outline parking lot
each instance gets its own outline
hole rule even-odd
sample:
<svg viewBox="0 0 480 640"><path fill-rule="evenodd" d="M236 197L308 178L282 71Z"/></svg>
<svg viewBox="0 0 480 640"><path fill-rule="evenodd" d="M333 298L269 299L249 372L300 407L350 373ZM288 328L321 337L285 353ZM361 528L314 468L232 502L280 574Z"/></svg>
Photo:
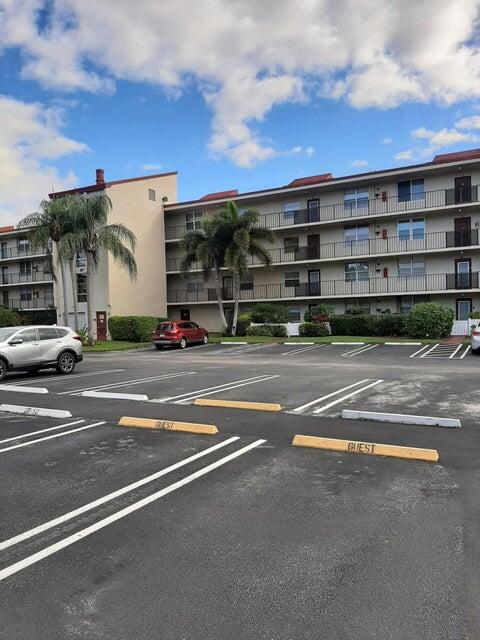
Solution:
<svg viewBox="0 0 480 640"><path fill-rule="evenodd" d="M0 413L0 474L3 501L0 548L0 587L2 602L2 638L155 638L199 640L210 638L332 639L479 638L478 572L479 481L478 458L480 403L477 375L480 360L465 348L410 344L368 345L329 345L293 344L209 345L189 349L88 354L72 376L14 374L3 381L1 403L67 411L72 415L65 419ZM294 434L438 449L440 461L433 463L291 447ZM341 419L344 408L461 419L461 429ZM219 435L209 436L118 426L121 415L217 425ZM278 413L194 405L195 399L279 403Z"/></svg>

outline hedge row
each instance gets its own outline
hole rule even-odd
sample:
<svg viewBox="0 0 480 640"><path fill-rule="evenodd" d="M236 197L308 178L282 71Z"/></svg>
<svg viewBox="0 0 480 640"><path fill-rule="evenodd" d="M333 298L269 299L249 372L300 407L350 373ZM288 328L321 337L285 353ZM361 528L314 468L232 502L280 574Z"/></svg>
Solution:
<svg viewBox="0 0 480 640"><path fill-rule="evenodd" d="M299 337L324 337L330 335L327 323L309 322L303 322L299 327Z"/></svg>
<svg viewBox="0 0 480 640"><path fill-rule="evenodd" d="M149 316L111 316L108 322L109 330L112 340L132 342L146 342L150 340L152 332L156 329L158 323L168 319Z"/></svg>
<svg viewBox="0 0 480 640"><path fill-rule="evenodd" d="M332 335L365 336L403 336L407 335L406 324L406 314L363 315L347 314L343 315L330 316L329 321Z"/></svg>
<svg viewBox="0 0 480 640"><path fill-rule="evenodd" d="M287 337L286 327L282 325L266 324L258 325L249 326L246 330L246 336L259 336L282 337Z"/></svg>

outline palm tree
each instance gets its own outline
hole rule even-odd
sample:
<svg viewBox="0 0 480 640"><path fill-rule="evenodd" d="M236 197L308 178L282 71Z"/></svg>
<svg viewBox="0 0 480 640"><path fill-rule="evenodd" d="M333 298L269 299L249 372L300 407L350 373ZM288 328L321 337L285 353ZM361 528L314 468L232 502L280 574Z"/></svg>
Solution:
<svg viewBox="0 0 480 640"><path fill-rule="evenodd" d="M219 212L215 218L217 227L221 232L222 236L231 238L225 253L225 265L232 274L233 280L234 310L232 325L232 335L235 336L237 323L241 282L242 277L248 272L248 266L251 258L255 258L269 270L271 266L271 256L262 244L265 241L273 243L273 234L270 229L259 225L259 214L256 210L250 209L240 214L235 203L230 201L223 210Z"/></svg>
<svg viewBox="0 0 480 640"><path fill-rule="evenodd" d="M46 248L53 276L55 278L51 248L51 242L56 248L61 274L63 299L62 304L63 320L64 324L68 324L67 296L65 259L59 250L61 241L71 229L72 205L72 196L66 196L62 198L55 198L51 200L43 200L40 205L39 211L28 215L20 221L19 227L28 229L28 237L33 248Z"/></svg>
<svg viewBox="0 0 480 640"><path fill-rule="evenodd" d="M224 331L227 327L227 323L223 306L221 279L221 270L224 265L225 257L225 253L228 243L216 232L216 228L212 219L208 219L203 222L202 228L187 232L182 241L182 246L185 251L185 255L182 260L180 266L180 273L184 278L195 263L200 263L204 279L206 282L213 273L214 282L219 311L222 324Z"/></svg>
<svg viewBox="0 0 480 640"><path fill-rule="evenodd" d="M103 193L96 194L78 194L74 196L72 230L63 237L62 244L62 250L73 257L81 250L86 255L87 311L88 343L92 345L94 341L93 332L94 321L93 312L93 279L98 265L99 255L103 251L111 254L114 260L119 266L127 271L129 277L134 280L137 276L137 266L134 256L136 240L135 234L122 224L107 224L108 216L113 206L108 196Z"/></svg>

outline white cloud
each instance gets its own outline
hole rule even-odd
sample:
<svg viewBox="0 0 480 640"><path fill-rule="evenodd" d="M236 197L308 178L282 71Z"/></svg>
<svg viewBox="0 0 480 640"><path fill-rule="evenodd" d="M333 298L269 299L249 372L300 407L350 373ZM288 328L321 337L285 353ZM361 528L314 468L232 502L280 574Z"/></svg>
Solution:
<svg viewBox="0 0 480 640"><path fill-rule="evenodd" d="M146 163L141 166L142 170L147 171L160 171L163 167L163 165L158 163Z"/></svg>
<svg viewBox="0 0 480 640"><path fill-rule="evenodd" d="M272 108L282 104L317 99L319 95L335 100L341 99L358 108L392 108L407 102L450 104L463 100L480 98L480 45L475 33L480 17L480 0L436 0L433 12L431 0L398 2L394 0L303 0L302 4L286 0L269 3L252 0L201 0L175 0L174 11L170 2L114 0L64 0L54 3L47 0L0 0L0 48L19 47L23 60L22 77L41 83L44 87L64 91L112 92L117 80L150 83L161 87L170 96L178 96L186 88L197 87L213 111L210 151L216 157L228 157L238 165L248 167L279 154L273 142L264 140L257 128ZM37 20L39 10L50 10L48 28L38 29Z"/></svg>
<svg viewBox="0 0 480 640"><path fill-rule="evenodd" d="M350 166L354 167L355 168L362 168L368 165L368 161L364 159L357 159L351 162L350 161Z"/></svg>
<svg viewBox="0 0 480 640"><path fill-rule="evenodd" d="M476 137L472 134L459 132L455 129L450 129L444 128L437 131L429 130L424 127L420 127L412 132L412 138L419 140L425 140L428 142L430 150L434 150L445 146L449 146L459 142L467 142L476 141Z"/></svg>
<svg viewBox="0 0 480 640"><path fill-rule="evenodd" d="M314 147L308 146L305 148L305 154L307 157L311 157L314 155L315 151Z"/></svg>
<svg viewBox="0 0 480 640"><path fill-rule="evenodd" d="M468 117L464 117L459 120L455 123L455 127L461 129L465 129L469 130L474 129L480 129L480 116L475 115Z"/></svg>
<svg viewBox="0 0 480 640"><path fill-rule="evenodd" d="M53 190L61 190L75 186L77 177L72 173L62 176L50 162L65 155L85 151L89 148L84 144L63 136L60 131L63 124L63 111L57 107L50 108L38 103L28 103L6 96L0 96L0 168L0 224L15 224L19 219L37 208L40 200Z"/></svg>
<svg viewBox="0 0 480 640"><path fill-rule="evenodd" d="M382 143L388 145L386 144L391 144L395 141L390 137L386 137L382 139Z"/></svg>
<svg viewBox="0 0 480 640"><path fill-rule="evenodd" d="M413 156L413 154L411 150L405 150L397 153L394 157L395 160L399 160L402 161L407 160L411 160Z"/></svg>

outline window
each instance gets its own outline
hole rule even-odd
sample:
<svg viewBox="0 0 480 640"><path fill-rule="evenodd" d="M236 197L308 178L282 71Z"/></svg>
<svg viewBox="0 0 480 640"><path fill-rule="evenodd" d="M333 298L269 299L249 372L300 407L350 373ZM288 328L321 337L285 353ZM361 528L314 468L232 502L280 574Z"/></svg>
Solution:
<svg viewBox="0 0 480 640"><path fill-rule="evenodd" d="M297 270L296 272L285 272L284 277L285 275L285 287L294 287L299 286L300 282L300 274Z"/></svg>
<svg viewBox="0 0 480 640"><path fill-rule="evenodd" d="M290 317L290 322L300 322L300 307L294 306L296 307L290 307L288 310L288 314Z"/></svg>
<svg viewBox="0 0 480 640"><path fill-rule="evenodd" d="M35 329L27 329L18 333L18 337L21 338L24 343L27 342L33 342L37 340L37 334Z"/></svg>
<svg viewBox="0 0 480 640"><path fill-rule="evenodd" d="M249 291L253 291L254 285L253 275L251 274L246 274L246 275L242 277L240 285L240 290L244 291L248 290Z"/></svg>
<svg viewBox="0 0 480 640"><path fill-rule="evenodd" d="M18 251L19 253L24 252L24 253L28 252L28 251L30 247L30 243L28 239L24 237L19 237L17 243Z"/></svg>
<svg viewBox="0 0 480 640"><path fill-rule="evenodd" d="M298 202L293 202L289 203L283 203L283 216L284 220L291 221L289 222L293 223L295 218L295 214L298 214L300 208Z"/></svg>
<svg viewBox="0 0 480 640"><path fill-rule="evenodd" d="M58 338L56 329L54 328L46 327L42 327L38 329L39 335L40 340L45 340L56 339Z"/></svg>
<svg viewBox="0 0 480 640"><path fill-rule="evenodd" d="M355 245L361 241L365 241L369 239L369 226L359 226L358 225L354 226L344 227L344 240L345 244Z"/></svg>
<svg viewBox="0 0 480 640"><path fill-rule="evenodd" d="M78 252L76 256L76 267L79 268L86 268L86 256L84 252Z"/></svg>
<svg viewBox="0 0 480 640"><path fill-rule="evenodd" d="M20 301L24 302L33 300L32 299L32 291L28 289L24 288L20 289Z"/></svg>
<svg viewBox="0 0 480 640"><path fill-rule="evenodd" d="M299 246L299 237L297 236L295 237L285 237L284 240L284 252L287 253L294 253L298 252Z"/></svg>
<svg viewBox="0 0 480 640"><path fill-rule="evenodd" d="M190 309L188 308L184 308L180 310L180 316L181 320L189 321L190 319Z"/></svg>
<svg viewBox="0 0 480 640"><path fill-rule="evenodd" d="M368 208L368 190L365 190L365 188L356 188L354 189L349 189L344 191L344 204L345 208L351 209L358 208Z"/></svg>
<svg viewBox="0 0 480 640"><path fill-rule="evenodd" d="M204 288L204 282L201 274L189 274L186 279L186 287L187 291L191 291L191 292L205 289Z"/></svg>
<svg viewBox="0 0 480 640"><path fill-rule="evenodd" d="M20 275L23 276L30 276L32 271L31 264L30 262L21 262L19 263L20 269Z"/></svg>
<svg viewBox="0 0 480 640"><path fill-rule="evenodd" d="M149 188L148 191L148 199L151 201L156 201L156 191L153 189Z"/></svg>
<svg viewBox="0 0 480 640"><path fill-rule="evenodd" d="M369 262L349 262L345 264L345 282L350 282L365 281L369 279Z"/></svg>
<svg viewBox="0 0 480 640"><path fill-rule="evenodd" d="M193 213L187 213L185 217L186 222L185 226L187 231L191 231L193 230L200 229L202 224L202 212L195 212Z"/></svg>
<svg viewBox="0 0 480 640"><path fill-rule="evenodd" d="M400 298L399 309L400 313L405 314L409 313L413 306L415 304L426 301L426 298L421 296L403 296Z"/></svg>
<svg viewBox="0 0 480 640"><path fill-rule="evenodd" d="M399 276L408 276L425 275L425 258L422 256L414 256L412 257L405 257L399 258L398 273Z"/></svg>
<svg viewBox="0 0 480 640"><path fill-rule="evenodd" d="M425 222L423 218L416 218L412 219L398 220L397 228L398 238L401 240L423 240L425 232Z"/></svg>
<svg viewBox="0 0 480 640"><path fill-rule="evenodd" d="M413 200L419 200L424 198L424 179L413 179L415 180L398 181L398 202L409 202Z"/></svg>
<svg viewBox="0 0 480 640"><path fill-rule="evenodd" d="M83 274L77 274L77 302L87 302L87 276Z"/></svg>
<svg viewBox="0 0 480 640"><path fill-rule="evenodd" d="M58 338L62 338L66 336L70 332L66 329L62 329L58 328L56 330L58 337Z"/></svg>
<svg viewBox="0 0 480 640"><path fill-rule="evenodd" d="M360 299L348 299L345 304L345 313L352 315L366 314L370 314L370 303L368 300Z"/></svg>

